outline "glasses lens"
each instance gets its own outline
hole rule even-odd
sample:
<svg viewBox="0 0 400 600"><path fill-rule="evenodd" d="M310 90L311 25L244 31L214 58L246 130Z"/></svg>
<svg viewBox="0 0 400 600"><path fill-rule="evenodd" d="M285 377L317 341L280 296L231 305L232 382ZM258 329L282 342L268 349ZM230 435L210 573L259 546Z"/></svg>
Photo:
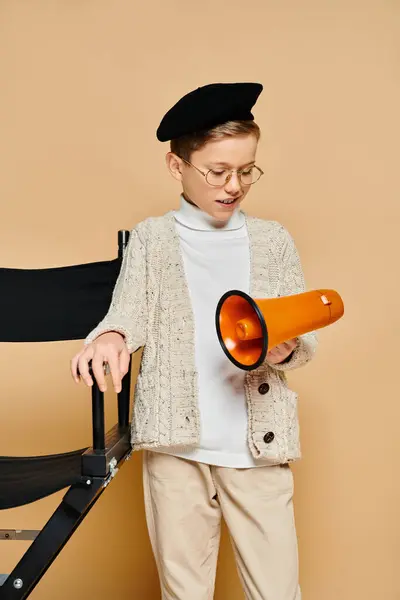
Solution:
<svg viewBox="0 0 400 600"><path fill-rule="evenodd" d="M227 170L210 170L207 174L206 179L209 184L213 186L221 186L225 185L226 181L230 174L231 173Z"/></svg>
<svg viewBox="0 0 400 600"><path fill-rule="evenodd" d="M226 170L211 170L207 172L206 179L210 185L218 187L225 185L227 181L232 175L231 171L224 169ZM258 181L262 174L261 170L257 167L253 166L240 173L240 180L242 185L246 186L251 185Z"/></svg>
<svg viewBox="0 0 400 600"><path fill-rule="evenodd" d="M251 185L253 184L260 179L261 175L261 171L256 167L254 166L241 172L241 181L243 185Z"/></svg>

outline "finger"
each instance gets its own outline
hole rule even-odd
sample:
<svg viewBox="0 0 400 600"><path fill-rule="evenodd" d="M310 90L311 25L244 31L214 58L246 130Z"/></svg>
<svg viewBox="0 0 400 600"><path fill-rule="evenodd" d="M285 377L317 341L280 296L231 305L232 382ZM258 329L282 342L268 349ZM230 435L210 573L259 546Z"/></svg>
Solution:
<svg viewBox="0 0 400 600"><path fill-rule="evenodd" d="M121 375L119 361L118 356L116 352L110 352L108 355L108 361L110 369L111 376L114 388L117 393L119 393L121 389Z"/></svg>
<svg viewBox="0 0 400 600"><path fill-rule="evenodd" d="M290 354L292 350L289 350L285 343L283 343L276 346L270 351L269 356L267 354L267 359L274 364L277 364L281 362L287 358Z"/></svg>
<svg viewBox="0 0 400 600"><path fill-rule="evenodd" d="M290 340L280 344L275 348L280 357L285 358L292 352L296 345L293 341L294 340Z"/></svg>
<svg viewBox="0 0 400 600"><path fill-rule="evenodd" d="M290 354L292 351L294 347L294 345L289 342L285 342L282 346L281 352L286 355Z"/></svg>
<svg viewBox="0 0 400 600"><path fill-rule="evenodd" d="M104 362L108 360L102 352L97 351L94 355L92 362L92 370L100 391L105 392L107 388L104 370Z"/></svg>
<svg viewBox="0 0 400 600"><path fill-rule="evenodd" d="M119 362L121 375L124 376L128 373L130 360L130 356L129 352L125 346L123 350L121 352L119 356Z"/></svg>
<svg viewBox="0 0 400 600"><path fill-rule="evenodd" d="M287 342L285 342L285 348L289 355L290 354L291 354L297 346L297 341L295 340L291 340Z"/></svg>
<svg viewBox="0 0 400 600"><path fill-rule="evenodd" d="M277 346L273 347L270 351L271 353L276 354L280 353L285 347L283 344L278 344Z"/></svg>
<svg viewBox="0 0 400 600"><path fill-rule="evenodd" d="M76 383L79 383L80 379L80 375L78 372L78 361L81 355L81 353L79 353L73 357L70 362L70 368L71 374L73 378Z"/></svg>
<svg viewBox="0 0 400 600"><path fill-rule="evenodd" d="M88 363L91 359L91 352L83 352L79 358L78 362L78 366L81 378L84 382L89 387L93 385L93 381L91 376L90 376Z"/></svg>

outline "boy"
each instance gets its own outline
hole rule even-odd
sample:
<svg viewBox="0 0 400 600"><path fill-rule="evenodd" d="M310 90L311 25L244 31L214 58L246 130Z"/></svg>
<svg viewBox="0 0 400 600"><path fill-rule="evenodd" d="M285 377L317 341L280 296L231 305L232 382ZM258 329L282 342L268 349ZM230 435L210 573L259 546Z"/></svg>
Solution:
<svg viewBox="0 0 400 600"><path fill-rule="evenodd" d="M164 600L208 600L213 598L221 517L226 518L245 595L248 600L300 600L296 536L293 513L293 477L288 463L300 457L296 394L288 388L284 371L304 365L312 358L316 343L314 333L289 341L271 350L261 368L245 373L230 363L219 344L215 329L215 311L219 298L229 289L239 289L255 297L274 297L302 292L305 288L301 266L293 240L280 224L246 216L239 208L251 187L264 174L255 161L260 132L251 111L263 87L259 83L211 84L188 93L164 115L157 132L158 140L172 143L166 162L171 175L182 185L181 208L158 218L148 218L132 231L108 314L88 337L82 350L70 363L74 378L78 382L77 367L86 385L92 385L87 363L92 360L93 373L101 389L106 390L103 363L108 363L116 392L128 367L130 353L144 346L140 371L136 385L131 445L144 451L144 483L146 516Z"/></svg>

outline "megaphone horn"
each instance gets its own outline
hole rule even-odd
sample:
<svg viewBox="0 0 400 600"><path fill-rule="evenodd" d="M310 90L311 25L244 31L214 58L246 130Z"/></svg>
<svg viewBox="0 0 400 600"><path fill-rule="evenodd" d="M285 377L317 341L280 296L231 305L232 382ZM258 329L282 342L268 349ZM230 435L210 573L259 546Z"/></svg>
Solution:
<svg viewBox="0 0 400 600"><path fill-rule="evenodd" d="M258 368L264 361L269 350L279 344L309 332L328 326L342 317L344 313L344 307L342 299L336 291L328 289L320 289L282 297L266 299L253 299L244 292L236 290L229 291L222 296L217 306L215 319L218 338L224 352L231 362L240 368L246 370L252 370Z"/></svg>

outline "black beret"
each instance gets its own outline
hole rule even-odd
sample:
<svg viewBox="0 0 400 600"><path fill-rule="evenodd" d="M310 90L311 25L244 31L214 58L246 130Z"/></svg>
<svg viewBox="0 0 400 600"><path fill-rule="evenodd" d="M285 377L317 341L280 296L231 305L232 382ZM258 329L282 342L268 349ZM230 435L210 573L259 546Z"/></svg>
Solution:
<svg viewBox="0 0 400 600"><path fill-rule="evenodd" d="M162 142L178 138L182 136L210 129L218 125L234 120L254 120L251 111L263 89L262 85L258 83L214 83L193 90L180 99L164 116L157 130L157 139Z"/></svg>

